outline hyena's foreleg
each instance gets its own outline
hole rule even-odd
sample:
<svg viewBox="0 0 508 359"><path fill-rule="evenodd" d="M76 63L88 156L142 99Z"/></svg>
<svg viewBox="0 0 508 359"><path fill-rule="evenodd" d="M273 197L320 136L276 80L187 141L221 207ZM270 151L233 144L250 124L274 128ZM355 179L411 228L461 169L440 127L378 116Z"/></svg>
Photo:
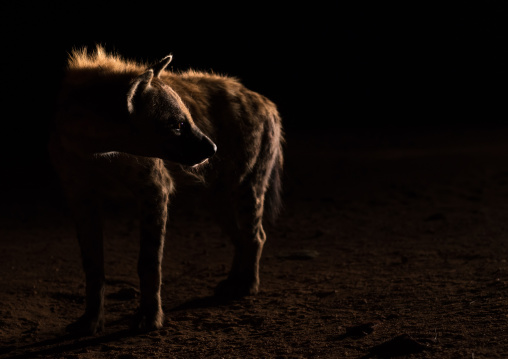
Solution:
<svg viewBox="0 0 508 359"><path fill-rule="evenodd" d="M104 263L102 224L96 203L91 196L82 196L69 195L69 203L76 225L78 241L80 246L83 266L86 278L86 307L84 315L74 323L68 326L68 331L78 334L95 334L104 330L104 294L105 286Z"/></svg>
<svg viewBox="0 0 508 359"><path fill-rule="evenodd" d="M145 330L151 330L161 328L163 323L163 314L161 304L161 270L167 213L168 195L161 192L155 194L154 202L141 204L140 237L140 250L138 264L138 272L140 283L140 292L141 294L139 312L135 324L136 329Z"/></svg>
<svg viewBox="0 0 508 359"><path fill-rule="evenodd" d="M141 295L139 311L134 324L135 329L146 331L161 328L163 324L163 313L161 305L161 269L164 243L166 231L167 211L171 189L171 181L167 172L164 168L161 161L156 160L156 166L149 168L144 168L148 177L141 183L136 195L139 199L140 221L140 249L138 265L138 271L140 283L140 291Z"/></svg>
<svg viewBox="0 0 508 359"><path fill-rule="evenodd" d="M86 307L84 315L74 323L66 327L70 331L79 335L94 334L104 330L104 296L105 284L102 222L98 209L98 200L93 184L96 179L87 161L83 161L62 149L58 141L52 136L49 146L51 158L59 176L76 227L77 235L81 251L82 263L86 278Z"/></svg>

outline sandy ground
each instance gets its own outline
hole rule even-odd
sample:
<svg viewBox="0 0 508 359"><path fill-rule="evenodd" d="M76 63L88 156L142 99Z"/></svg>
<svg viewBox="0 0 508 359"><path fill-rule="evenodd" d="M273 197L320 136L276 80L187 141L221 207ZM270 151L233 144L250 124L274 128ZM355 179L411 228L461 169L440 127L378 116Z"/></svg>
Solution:
<svg viewBox="0 0 508 359"><path fill-rule="evenodd" d="M405 137L354 133L316 137L294 134L288 136L285 179L285 208L275 225L267 225L268 239L262 260L260 294L231 302L220 302L212 297L214 286L226 276L233 248L208 216L176 197L172 207L164 262L163 299L166 321L163 329L146 334L133 334L127 329L138 298L136 267L138 245L136 221L123 211L112 215L106 226L107 320L105 333L94 337L74 338L65 333L65 326L80 315L84 307L84 285L77 243L69 216L53 193L54 187L34 184L21 200L2 203L0 224L0 358L44 357L51 358L359 358L404 356L414 358L507 358L508 354L508 144L507 131L448 131L440 135L413 131Z"/></svg>

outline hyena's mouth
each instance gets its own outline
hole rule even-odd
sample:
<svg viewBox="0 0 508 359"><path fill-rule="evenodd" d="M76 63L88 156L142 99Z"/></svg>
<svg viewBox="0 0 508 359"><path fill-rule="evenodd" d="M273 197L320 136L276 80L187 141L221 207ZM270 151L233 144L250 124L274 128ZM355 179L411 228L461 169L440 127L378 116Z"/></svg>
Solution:
<svg viewBox="0 0 508 359"><path fill-rule="evenodd" d="M196 168L200 166L205 165L209 160L209 158L207 158L205 159L199 163L192 165L191 168Z"/></svg>

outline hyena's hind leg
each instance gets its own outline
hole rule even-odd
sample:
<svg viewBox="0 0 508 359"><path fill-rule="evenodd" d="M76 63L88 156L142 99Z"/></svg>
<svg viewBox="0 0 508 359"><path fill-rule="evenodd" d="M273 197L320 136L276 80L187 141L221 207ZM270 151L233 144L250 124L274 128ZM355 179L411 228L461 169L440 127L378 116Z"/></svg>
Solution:
<svg viewBox="0 0 508 359"><path fill-rule="evenodd" d="M232 265L228 277L217 286L215 294L222 297L240 297L257 293L259 289L259 263L266 238L262 223L264 196L264 192L262 188L257 190L245 184L229 201L222 200L223 205L220 214L221 218L219 222L224 231L231 239L234 246L234 255Z"/></svg>
<svg viewBox="0 0 508 359"><path fill-rule="evenodd" d="M263 220L266 202L270 207L270 211L275 215L280 205L280 178L282 167L282 155L280 147L280 140L276 140L273 147L265 146L265 151L261 151L256 165L252 172L247 175L238 188L230 192L229 201L219 200L222 204L219 222L225 231L231 238L234 245L234 254L232 266L227 279L221 282L216 289L215 294L219 296L232 297L240 297L257 293L259 289L259 265L266 236L263 226ZM214 193L223 193L227 191L217 191Z"/></svg>

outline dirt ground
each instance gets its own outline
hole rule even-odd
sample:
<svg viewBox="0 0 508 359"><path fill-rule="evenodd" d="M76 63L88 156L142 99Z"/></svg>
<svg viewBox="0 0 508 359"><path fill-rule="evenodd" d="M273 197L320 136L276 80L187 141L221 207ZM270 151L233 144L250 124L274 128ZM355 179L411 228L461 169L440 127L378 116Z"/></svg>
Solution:
<svg viewBox="0 0 508 359"><path fill-rule="evenodd" d="M233 248L206 214L180 196L173 201L164 261L163 302L166 318L164 329L145 334L133 334L127 329L138 298L136 267L138 245L135 220L118 207L106 225L107 321L105 334L77 339L65 333L65 326L80 316L84 306L84 279L72 223L57 194L53 182L25 184L19 200L4 201L0 210L0 359L9 358L340 358L401 357L422 358L508 358L508 131L504 129L458 131L451 129L443 132L431 131L400 134L349 132L319 136L294 133L287 136L284 209L275 225L266 224L268 238L261 264L261 289L259 295L224 303L211 297L216 284L226 277Z"/></svg>

